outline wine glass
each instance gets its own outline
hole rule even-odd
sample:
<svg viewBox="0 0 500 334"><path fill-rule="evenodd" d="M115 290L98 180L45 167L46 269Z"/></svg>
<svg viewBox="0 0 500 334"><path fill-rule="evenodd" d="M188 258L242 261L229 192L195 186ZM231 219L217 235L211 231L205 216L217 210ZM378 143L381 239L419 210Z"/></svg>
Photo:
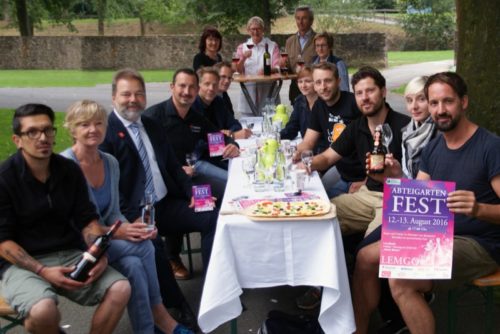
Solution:
<svg viewBox="0 0 500 334"><path fill-rule="evenodd" d="M301 160L303 164L307 167L308 172L310 172L313 158L313 154L312 150L305 150L301 152ZM308 175L308 181L309 179L310 175L309 177Z"/></svg>
<svg viewBox="0 0 500 334"><path fill-rule="evenodd" d="M297 57L296 65L297 64L299 68L299 72L302 69L305 64L305 60L303 59L302 55L299 54Z"/></svg>
<svg viewBox="0 0 500 334"><path fill-rule="evenodd" d="M239 73L237 71L237 64L239 63L240 59L240 57L238 53L237 52L233 52L232 55L232 63L234 67L235 70L234 75L239 75Z"/></svg>
<svg viewBox="0 0 500 334"><path fill-rule="evenodd" d="M393 139L393 135L391 127L387 124L386 123L382 125L382 145L386 148L386 152L389 153L390 153L389 146L391 143Z"/></svg>

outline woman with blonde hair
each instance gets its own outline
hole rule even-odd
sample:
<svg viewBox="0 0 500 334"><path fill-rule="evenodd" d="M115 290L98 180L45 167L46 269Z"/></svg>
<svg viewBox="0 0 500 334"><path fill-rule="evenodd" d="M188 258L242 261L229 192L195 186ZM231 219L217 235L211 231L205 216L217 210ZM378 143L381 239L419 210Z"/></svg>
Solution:
<svg viewBox="0 0 500 334"><path fill-rule="evenodd" d="M424 86L427 80L428 76L420 76L411 80L407 85L405 89L404 96L406 103L407 110L411 115L411 120L409 124L402 129L402 167L405 177L414 179L418 172L418 167L420 160L420 156L424 147L428 144L428 142L436 136L438 132L428 110L428 102L424 93Z"/></svg>
<svg viewBox="0 0 500 334"><path fill-rule="evenodd" d="M70 106L67 112L64 125L69 131L73 139L74 145L60 154L75 161L80 167L87 181L90 199L95 205L100 218L99 223L105 226L110 226L117 220L124 222L116 233L106 254L109 264L129 279L132 289L132 294L128 304L128 312L134 333L155 333L155 326L165 333L182 334L194 333L174 320L163 305L157 276L154 247L150 239L156 238L157 232L156 228L152 231L147 231L144 224L140 220L129 223L120 211L118 186L119 178L119 166L117 161L112 155L99 151L98 146L104 141L107 124L107 114L102 106L93 101L86 100L76 102Z"/></svg>

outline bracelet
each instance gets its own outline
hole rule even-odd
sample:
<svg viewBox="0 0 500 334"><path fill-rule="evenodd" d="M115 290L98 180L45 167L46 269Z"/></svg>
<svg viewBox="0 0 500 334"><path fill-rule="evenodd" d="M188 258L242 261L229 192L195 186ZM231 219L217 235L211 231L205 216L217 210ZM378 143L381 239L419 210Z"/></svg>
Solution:
<svg viewBox="0 0 500 334"><path fill-rule="evenodd" d="M35 273L37 274L35 275L40 275L44 268L45 270L46 266L45 265L41 265L37 270Z"/></svg>

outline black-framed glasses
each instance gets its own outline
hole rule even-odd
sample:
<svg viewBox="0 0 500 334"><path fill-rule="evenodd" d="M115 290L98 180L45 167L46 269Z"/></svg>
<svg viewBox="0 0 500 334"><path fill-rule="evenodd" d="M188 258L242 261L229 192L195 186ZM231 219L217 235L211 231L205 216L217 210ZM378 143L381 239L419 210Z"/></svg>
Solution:
<svg viewBox="0 0 500 334"><path fill-rule="evenodd" d="M25 135L26 136L30 139L38 139L40 138L42 133L47 137L51 138L55 136L57 132L57 128L55 127L48 127L44 129L38 129L34 128L24 132L20 132L19 135L21 136Z"/></svg>

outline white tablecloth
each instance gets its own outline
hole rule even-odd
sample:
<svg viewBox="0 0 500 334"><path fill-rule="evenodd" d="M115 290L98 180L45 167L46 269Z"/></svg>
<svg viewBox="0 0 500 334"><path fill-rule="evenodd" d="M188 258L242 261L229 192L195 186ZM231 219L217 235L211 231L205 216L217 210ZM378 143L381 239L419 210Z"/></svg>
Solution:
<svg viewBox="0 0 500 334"><path fill-rule="evenodd" d="M253 222L241 215L220 215L216 232L210 261L207 272L202 295L198 322L203 332L210 332L222 324L240 315L242 308L239 297L242 293L242 288L255 288L285 285L300 285L323 286L323 293L319 321L325 333L352 333L355 329L354 319L340 228L336 219L317 221L263 222ZM232 161L223 207L228 205L228 201L241 195L254 196L279 195L275 193L256 193L246 185L246 178L241 169L241 158ZM306 186L305 192L314 192L327 200L326 194L316 174Z"/></svg>

